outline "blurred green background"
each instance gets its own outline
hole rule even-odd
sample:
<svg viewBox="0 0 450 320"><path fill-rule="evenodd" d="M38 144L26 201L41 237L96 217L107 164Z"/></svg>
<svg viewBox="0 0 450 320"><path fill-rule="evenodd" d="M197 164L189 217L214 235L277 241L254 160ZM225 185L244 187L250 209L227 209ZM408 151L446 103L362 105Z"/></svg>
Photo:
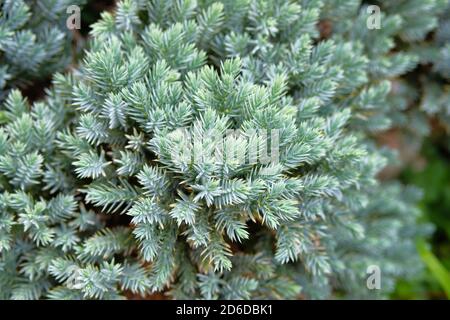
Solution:
<svg viewBox="0 0 450 320"><path fill-rule="evenodd" d="M433 223L435 227L433 234L429 239L419 239L417 246L426 267L423 273L413 280L409 281L400 281L392 297L394 299L450 299L450 144L445 134L435 134L423 144L419 161L423 164L419 167L410 164L400 175L402 180L406 183L415 185L421 188L424 193L420 206L423 212L424 221Z"/></svg>

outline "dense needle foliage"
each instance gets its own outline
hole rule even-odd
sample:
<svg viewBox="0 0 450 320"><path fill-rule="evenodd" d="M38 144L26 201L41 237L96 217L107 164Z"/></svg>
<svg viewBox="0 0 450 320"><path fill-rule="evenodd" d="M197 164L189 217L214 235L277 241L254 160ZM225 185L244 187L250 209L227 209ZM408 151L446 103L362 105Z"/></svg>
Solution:
<svg viewBox="0 0 450 320"><path fill-rule="evenodd" d="M415 47L436 24L443 4L429 0L430 19L423 21L387 3L381 30L366 29L367 12L361 1L277 0L153 0L125 0L118 2L114 13L106 12L92 27L90 42L79 68L69 75L56 74L44 100L30 104L17 89L10 91L0 110L0 297L6 299L111 299L162 292L172 298L234 299L361 298L387 297L398 279L416 275L423 268L415 248L415 237L429 234L429 227L418 224L420 191L396 182L378 182L377 175L396 155L375 145L373 136L406 118L405 105L396 104L395 91L399 76L412 70L419 60ZM59 70L70 54L55 62L56 55L51 55L35 63L37 77ZM366 283L369 266L378 266L383 274L381 290L370 290ZM23 3L4 1L3 6L16 9L25 17L29 9ZM6 60L13 50L2 45L2 35L8 35L0 21L0 47ZM24 19L9 29L18 30L28 22ZM398 41L403 41L403 51L392 52ZM439 31L434 40L437 46L443 41ZM436 71L446 73L435 63Z"/></svg>

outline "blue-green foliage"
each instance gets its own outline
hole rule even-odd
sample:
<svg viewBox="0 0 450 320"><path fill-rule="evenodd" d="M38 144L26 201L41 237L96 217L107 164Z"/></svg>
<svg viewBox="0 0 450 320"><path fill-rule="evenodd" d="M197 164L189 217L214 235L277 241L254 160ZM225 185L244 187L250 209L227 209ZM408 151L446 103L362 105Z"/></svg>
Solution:
<svg viewBox="0 0 450 320"><path fill-rule="evenodd" d="M330 39L322 39L317 26L321 19L330 19L334 4L328 1L250 0L198 1L192 0L160 1L126 0L119 2L115 13L103 12L101 20L93 25L90 47L79 69L72 76L56 76L47 100L33 104L31 110L18 91L12 91L2 109L1 149L0 248L0 287L3 298L106 299L126 297L128 293L144 295L161 291L174 298L234 299L273 298L386 297L396 280L421 268L413 245L415 237L425 231L416 226L415 196L399 185L380 186L375 176L387 164L384 154L367 143L369 133L390 127L391 121L385 102L390 89L390 79L410 69L416 60L408 54L390 55L390 38L398 29L397 17L392 18L392 29L364 40L344 23ZM261 154L263 146L279 143L279 162L240 162L223 151L225 147L250 154L249 139ZM383 272L384 289L375 293L366 287L366 268L377 264ZM349 15L360 21L358 0L339 7L335 14L339 17ZM366 48L371 41L379 41L381 47L372 52ZM253 130L269 130L268 137L252 136ZM229 129L242 132L223 141ZM278 139L270 135L270 130L278 130ZM192 134L188 140L182 129Z"/></svg>
<svg viewBox="0 0 450 320"><path fill-rule="evenodd" d="M28 85L32 79L43 79L58 71L62 71L72 60L71 46L72 36L71 32L66 25L66 21L69 15L66 10L71 5L82 5L85 0L41 0L37 1L27 0L1 0L0 5L0 99L4 99L6 94L5 90L18 86Z"/></svg>

